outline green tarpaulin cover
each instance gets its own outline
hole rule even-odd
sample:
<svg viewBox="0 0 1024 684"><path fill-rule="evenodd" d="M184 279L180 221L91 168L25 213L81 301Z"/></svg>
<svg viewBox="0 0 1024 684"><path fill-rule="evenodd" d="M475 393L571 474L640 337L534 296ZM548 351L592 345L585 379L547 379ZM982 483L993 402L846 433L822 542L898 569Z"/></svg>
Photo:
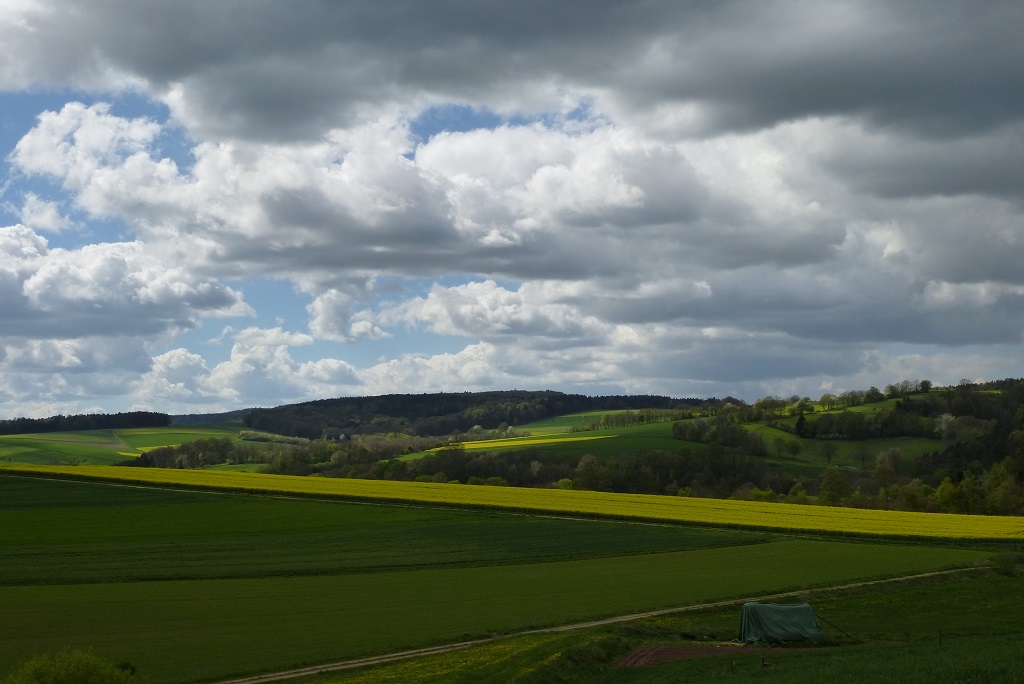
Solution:
<svg viewBox="0 0 1024 684"><path fill-rule="evenodd" d="M810 641L818 643L825 641L825 636L819 627L813 611L809 604L765 604L748 602L743 605L739 640L748 643L778 643L800 641Z"/></svg>

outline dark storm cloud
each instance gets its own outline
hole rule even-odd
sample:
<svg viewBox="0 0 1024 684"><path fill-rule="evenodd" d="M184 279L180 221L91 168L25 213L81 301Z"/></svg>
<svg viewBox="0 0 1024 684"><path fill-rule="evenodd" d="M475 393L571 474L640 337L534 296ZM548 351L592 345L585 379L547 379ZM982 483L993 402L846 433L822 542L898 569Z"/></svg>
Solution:
<svg viewBox="0 0 1024 684"><path fill-rule="evenodd" d="M1024 100L1024 45L1015 37L1024 23L1024 7L1011 1L980 6L965 2L860 2L834 3L788 2L766 3L719 3L712 12L701 14L684 11L668 19L651 69L637 69L619 84L637 106L652 106L669 99L702 103L709 109L705 133L733 129L755 130L783 121L815 116L854 115L880 125L912 130L921 135L946 137L984 129L1018 119Z"/></svg>
<svg viewBox="0 0 1024 684"><path fill-rule="evenodd" d="M105 68L144 79L158 93L179 85L187 99L183 111L202 128L222 134L277 139L312 136L328 127L349 124L368 103L407 105L438 100L509 106L520 111L544 111L538 87L567 88L606 94L620 109L638 112L670 103L693 103L702 113L692 133L752 130L810 116L848 114L922 135L947 137L986 129L1018 118L1024 99L1024 41L1019 40L1024 8L1020 3L918 2L897 3L735 2L412 2L170 2L113 1L63 4L55 11L30 17L31 34L11 34L10 45L36 54L34 79L54 85L98 78ZM45 51L33 36L46 34Z"/></svg>
<svg viewBox="0 0 1024 684"><path fill-rule="evenodd" d="M859 190L879 197L892 198L968 195L984 195L1004 198L1018 202L1024 199L1024 185L1019 181L1024 175L1024 129L1018 116L1016 122L980 135L969 134L954 139L940 140L881 134L856 136L834 142L832 148L821 158L824 166Z"/></svg>

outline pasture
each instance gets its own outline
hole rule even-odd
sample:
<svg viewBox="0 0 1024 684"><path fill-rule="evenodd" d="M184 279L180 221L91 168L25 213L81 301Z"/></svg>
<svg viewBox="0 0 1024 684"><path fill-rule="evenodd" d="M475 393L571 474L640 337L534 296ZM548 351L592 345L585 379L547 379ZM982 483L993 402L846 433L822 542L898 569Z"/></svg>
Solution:
<svg viewBox="0 0 1024 684"><path fill-rule="evenodd" d="M0 464L79 464L84 463L106 465L118 463L137 451L117 437L115 430L96 430L92 431L15 435L0 435Z"/></svg>
<svg viewBox="0 0 1024 684"><path fill-rule="evenodd" d="M132 661L144 681L155 683L200 681L436 644L612 615L982 563L990 554L970 549L806 539L730 530L415 507L131 487L91 482L22 478L0 468L4 525L0 530L0 602L6 614L0 624L0 674L33 654L70 647L88 649L114 662ZM205 471L228 478L273 477ZM79 467L69 470L107 472L106 468ZM321 478L286 478L284 482L313 481Z"/></svg>
<svg viewBox="0 0 1024 684"><path fill-rule="evenodd" d="M74 465L78 464L99 465L112 465L138 455L149 449L164 446L171 446L206 438L238 438L238 426L232 425L217 426L200 426L185 428L158 428L108 429L87 431L8 435L0 435L0 465Z"/></svg>

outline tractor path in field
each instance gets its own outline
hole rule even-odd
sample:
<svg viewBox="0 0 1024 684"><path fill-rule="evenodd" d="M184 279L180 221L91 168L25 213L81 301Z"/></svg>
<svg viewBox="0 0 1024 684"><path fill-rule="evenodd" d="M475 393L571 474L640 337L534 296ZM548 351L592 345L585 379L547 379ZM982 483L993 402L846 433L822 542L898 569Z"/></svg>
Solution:
<svg viewBox="0 0 1024 684"><path fill-rule="evenodd" d="M725 600L616 616L551 627L533 629L501 634L474 640L341 661L302 668L219 681L213 684L258 684L394 662L414 658L445 653L514 637L565 632L684 612L740 605L744 603L789 598L822 592L838 591L980 570L988 566L970 567L928 572L905 576L873 580L751 597Z"/></svg>

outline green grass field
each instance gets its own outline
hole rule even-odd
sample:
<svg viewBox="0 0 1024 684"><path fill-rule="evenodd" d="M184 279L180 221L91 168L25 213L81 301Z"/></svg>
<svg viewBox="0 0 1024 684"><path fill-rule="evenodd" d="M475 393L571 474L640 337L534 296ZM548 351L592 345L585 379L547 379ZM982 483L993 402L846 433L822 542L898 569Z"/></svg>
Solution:
<svg viewBox="0 0 1024 684"><path fill-rule="evenodd" d="M729 643L739 631L738 605L667 615L567 634L543 634L511 638L450 653L391 664L294 680L299 684L409 684L585 681L606 684L721 681L738 683L759 682L808 684L877 682L910 683L966 682L1012 684L1024 679L1024 659L1020 654L1024 631L1013 607L1024 601L1024 578L989 572L980 572L831 592L807 592L798 598L812 604L829 641L822 647L774 647L767 653L753 653ZM635 647L647 646L717 646L711 655L644 667L617 667L618 660Z"/></svg>
<svg viewBox="0 0 1024 684"><path fill-rule="evenodd" d="M164 446L175 445L207 438L239 440L238 436L239 426L226 427L198 426L193 428L139 428L118 430L117 435L122 441L139 450L149 449Z"/></svg>
<svg viewBox="0 0 1024 684"><path fill-rule="evenodd" d="M100 465L107 465L125 460L129 453L137 453L133 448L118 438L114 430L97 430L91 431L0 436L0 463L21 464L75 464L84 463Z"/></svg>
<svg viewBox="0 0 1024 684"><path fill-rule="evenodd" d="M146 682L191 682L404 649L636 611L983 562L987 552L941 547L838 542L687 528L226 494L198 493L0 476L4 525L0 527L0 602L5 616L0 622L0 674L32 655L68 647L88 649L114 662L131 661Z"/></svg>
<svg viewBox="0 0 1024 684"><path fill-rule="evenodd" d="M357 573L407 569L505 564L512 562L540 562L629 554L638 554L761 543L773 538L763 533L657 525L620 524L508 514L273 498L0 476L0 509L3 519L0 585L114 582L172 579L205 579Z"/></svg>
<svg viewBox="0 0 1024 684"><path fill-rule="evenodd" d="M12 435L0 435L0 464L24 465L73 464L108 465L118 463L155 447L176 445L205 438L228 438L237 439L239 426L235 425L201 426L186 428L146 428Z"/></svg>

